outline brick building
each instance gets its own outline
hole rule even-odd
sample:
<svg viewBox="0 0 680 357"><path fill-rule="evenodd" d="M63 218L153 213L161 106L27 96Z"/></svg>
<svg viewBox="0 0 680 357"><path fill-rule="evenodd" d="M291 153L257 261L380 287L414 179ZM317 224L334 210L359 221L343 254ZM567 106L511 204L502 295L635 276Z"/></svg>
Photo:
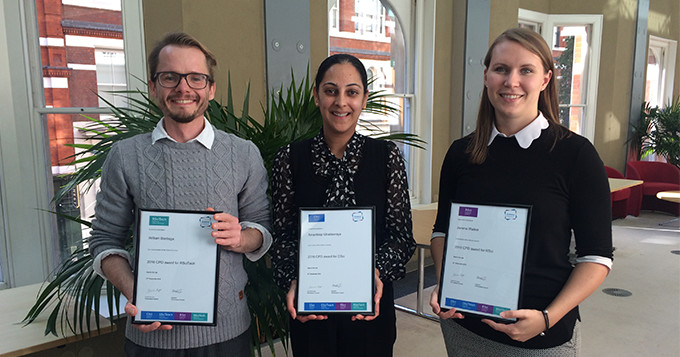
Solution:
<svg viewBox="0 0 680 357"><path fill-rule="evenodd" d="M120 8L120 1L104 1L88 2L95 4L86 6L87 1L61 0L36 0L36 5L44 90L46 108L93 108L104 106L97 94L114 99L106 90L125 89L125 69L124 65L122 19ZM81 115L71 114L47 114L45 118L47 124L53 173L58 174L68 173L70 169L63 166L71 161L75 149L64 145L74 143L74 122L87 121Z"/></svg>

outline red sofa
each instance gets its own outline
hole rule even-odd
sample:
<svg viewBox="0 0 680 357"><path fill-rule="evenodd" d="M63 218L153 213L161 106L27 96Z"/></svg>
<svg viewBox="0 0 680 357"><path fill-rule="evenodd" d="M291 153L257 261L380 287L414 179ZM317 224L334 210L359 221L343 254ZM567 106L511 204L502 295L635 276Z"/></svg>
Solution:
<svg viewBox="0 0 680 357"><path fill-rule="evenodd" d="M612 211L612 219L623 218L627 217L628 211L629 199L631 195L631 188L626 188L611 193ZM609 178L624 178L624 175L617 170L611 167L605 166L606 173Z"/></svg>
<svg viewBox="0 0 680 357"><path fill-rule="evenodd" d="M662 162L638 161L628 161L626 171L626 177L630 179L643 180L644 184L631 188L631 194L629 208L629 213L636 216L639 215L641 209L667 212L680 217L680 204L658 199L656 193L664 191L680 190L680 169L670 164Z"/></svg>

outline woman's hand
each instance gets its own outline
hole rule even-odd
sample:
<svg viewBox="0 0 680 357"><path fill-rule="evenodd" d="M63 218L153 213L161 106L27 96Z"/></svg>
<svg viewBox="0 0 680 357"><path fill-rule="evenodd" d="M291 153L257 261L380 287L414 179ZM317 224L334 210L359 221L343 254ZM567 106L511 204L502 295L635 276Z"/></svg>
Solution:
<svg viewBox="0 0 680 357"><path fill-rule="evenodd" d="M299 321L303 323L312 320L325 320L329 317L326 315L304 315L298 316L296 312L295 305L296 292L297 286L297 281L292 279L288 294L286 296L286 301L287 309L293 319L297 319Z"/></svg>
<svg viewBox="0 0 680 357"><path fill-rule="evenodd" d="M168 330L172 329L172 325L164 325L157 321L153 322L154 323L141 325L139 324L133 324L133 327L137 329L142 332L146 333L157 330ZM134 305L128 301L125 306L125 313L130 316L134 317L137 313L137 309L135 305Z"/></svg>
<svg viewBox="0 0 680 357"><path fill-rule="evenodd" d="M352 321L362 320L365 321L369 321L373 320L379 316L380 305L380 301L382 296L383 290L383 284L380 278L380 272L375 268L375 276L376 292L374 296L375 314L373 315L366 316L359 314L352 317Z"/></svg>
<svg viewBox="0 0 680 357"><path fill-rule="evenodd" d="M438 292L439 290L439 285L437 285L433 291L431 295L430 301L430 305L432 308L433 313L434 313L442 319L447 319L451 318L464 319L464 314L457 312L456 308L452 308L447 311L442 311L439 302Z"/></svg>
<svg viewBox="0 0 680 357"><path fill-rule="evenodd" d="M516 318L517 322L509 324L500 323L487 319L480 320L485 323L495 330L505 333L514 340L524 342L538 335L545 330L545 320L541 311L528 309L524 309L520 310L512 310L501 312L501 317L506 318Z"/></svg>

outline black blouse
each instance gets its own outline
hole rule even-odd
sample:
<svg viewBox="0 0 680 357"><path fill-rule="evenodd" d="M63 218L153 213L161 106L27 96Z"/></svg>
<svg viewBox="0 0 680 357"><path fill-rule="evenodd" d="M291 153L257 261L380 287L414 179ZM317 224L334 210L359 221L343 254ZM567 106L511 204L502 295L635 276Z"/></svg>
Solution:
<svg viewBox="0 0 680 357"><path fill-rule="evenodd" d="M402 278L405 274L405 265L412 255L416 245L413 238L410 205L407 180L404 162L399 150L393 142L387 142L388 150L386 171L388 178L385 220L386 239L376 249L376 266L383 281L392 281ZM290 145L280 149L274 160L272 182L272 197L274 212L273 234L274 242L270 252L273 264L276 283L284 290L288 289L292 280L297 279L298 239L298 223L295 219L298 208L295 203L295 193L291 168ZM327 179L330 183L326 190L324 207L356 205L354 178L361 161L366 137L356 133L352 136L342 159L336 158L331 152L323 137L323 132L312 139L311 146L313 174Z"/></svg>

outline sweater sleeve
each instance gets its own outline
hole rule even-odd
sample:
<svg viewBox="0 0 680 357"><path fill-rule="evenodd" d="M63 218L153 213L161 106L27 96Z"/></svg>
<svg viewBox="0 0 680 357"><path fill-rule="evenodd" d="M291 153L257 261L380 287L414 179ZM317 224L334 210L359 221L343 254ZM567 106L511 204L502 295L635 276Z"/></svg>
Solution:
<svg viewBox="0 0 680 357"><path fill-rule="evenodd" d="M569 214L571 218L576 245L576 253L578 257L594 255L609 258L613 258L611 220L611 200L608 182L604 166L595 149L587 140L580 148L576 155L575 167L571 171Z"/></svg>
<svg viewBox="0 0 680 357"><path fill-rule="evenodd" d="M405 274L405 266L415 250L416 245L412 232L412 223L410 201L406 172L402 156L394 143L388 142L387 179L387 199L385 219L386 240L377 248L376 259L376 267L380 272L381 280L392 281L402 278Z"/></svg>
<svg viewBox="0 0 680 357"><path fill-rule="evenodd" d="M439 193L437 213L434 224L433 233L436 236L446 235L448 230L451 206L450 203L455 197L455 190L457 186L457 167L461 158L456 153L460 148L460 142L454 142L450 147L446 155L442 164L440 174Z"/></svg>
<svg viewBox="0 0 680 357"><path fill-rule="evenodd" d="M265 254L271 245L272 241L271 235L269 231L270 227L270 217L269 202L266 194L268 185L267 178L267 173L261 156L256 146L251 142L247 142L246 156L244 159L247 169L247 178L241 190L238 194L238 204L239 220L243 228L254 228L260 231L263 236L263 244L259 249L253 252L245 254L248 259L252 261L259 259Z"/></svg>
<svg viewBox="0 0 680 357"><path fill-rule="evenodd" d="M101 274L100 265L102 256L113 254L121 255L131 260L125 249L126 242L131 233L131 229L134 219L134 204L133 199L129 192L128 186L123 167L124 156L121 151L120 145L114 144L107 156L102 168L100 188L96 198L95 217L92 222L92 231L88 240L90 253L95 259L95 270Z"/></svg>

